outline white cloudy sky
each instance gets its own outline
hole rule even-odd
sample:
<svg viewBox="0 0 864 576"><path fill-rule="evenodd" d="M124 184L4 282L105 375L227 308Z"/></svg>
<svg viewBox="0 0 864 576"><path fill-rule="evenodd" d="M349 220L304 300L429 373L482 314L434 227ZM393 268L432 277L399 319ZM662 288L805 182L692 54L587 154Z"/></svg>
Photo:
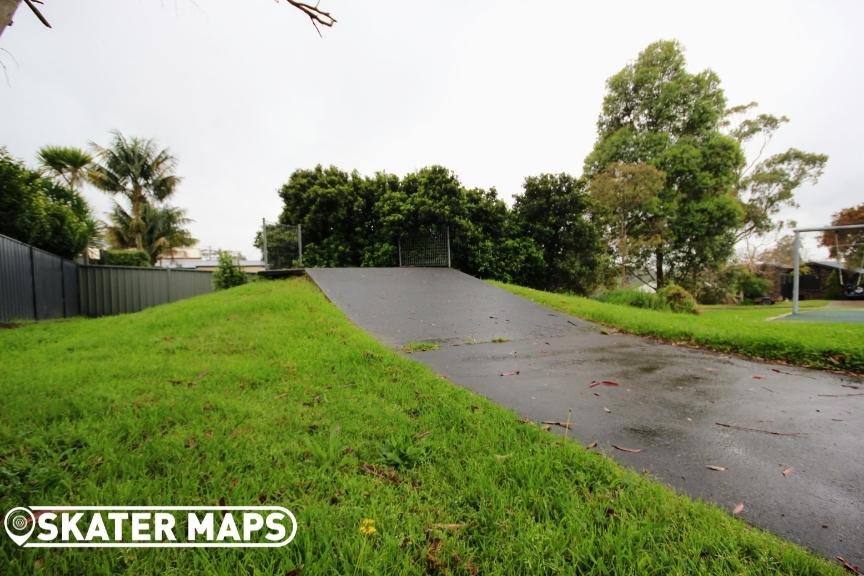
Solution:
<svg viewBox="0 0 864 576"><path fill-rule="evenodd" d="M453 169L467 186L495 187L506 200L519 191L524 176L547 171L578 173L592 144L605 81L655 39L678 38L686 48L690 69L712 68L721 76L730 104L758 100L764 110L793 119L774 140L773 151L791 146L831 155L823 181L799 194L800 208L787 214L803 225L827 224L833 211L864 201L861 136L864 132L862 67L864 4L857 1L593 1L444 0L420 2L389 0L320 0L340 21L320 39L302 13L270 0L46 0L43 9L54 29L44 29L22 4L14 23L0 38L0 59L7 67L8 83L0 82L0 144L32 164L36 149L45 144L84 146L89 142L107 143L109 130L153 138L176 153L184 180L174 202L188 209L201 245L241 250L253 258L252 238L261 218L276 219L281 207L276 191L295 168L329 164L370 174L378 169L402 174L436 162ZM89 189L88 198L101 214L109 204L102 194Z"/></svg>

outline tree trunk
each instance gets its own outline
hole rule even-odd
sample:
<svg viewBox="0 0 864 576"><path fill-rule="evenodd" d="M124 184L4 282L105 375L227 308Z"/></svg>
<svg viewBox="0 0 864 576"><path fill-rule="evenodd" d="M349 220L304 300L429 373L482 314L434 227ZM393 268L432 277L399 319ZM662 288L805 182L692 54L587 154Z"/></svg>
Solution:
<svg viewBox="0 0 864 576"><path fill-rule="evenodd" d="M658 290L663 287L665 283L664 274L664 268L663 270L664 263L663 261L664 255L662 250L658 250L655 252L656 266L656 289Z"/></svg>
<svg viewBox="0 0 864 576"><path fill-rule="evenodd" d="M0 35L1 37L6 27L12 23L12 19L21 0L0 0Z"/></svg>

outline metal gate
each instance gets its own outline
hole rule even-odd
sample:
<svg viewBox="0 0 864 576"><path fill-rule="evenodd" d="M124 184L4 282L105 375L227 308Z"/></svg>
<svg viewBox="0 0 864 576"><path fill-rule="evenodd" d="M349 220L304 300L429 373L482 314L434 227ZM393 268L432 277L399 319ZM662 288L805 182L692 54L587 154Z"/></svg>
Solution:
<svg viewBox="0 0 864 576"><path fill-rule="evenodd" d="M403 234L398 240L399 267L451 267L451 260L449 226L425 227L411 233Z"/></svg>

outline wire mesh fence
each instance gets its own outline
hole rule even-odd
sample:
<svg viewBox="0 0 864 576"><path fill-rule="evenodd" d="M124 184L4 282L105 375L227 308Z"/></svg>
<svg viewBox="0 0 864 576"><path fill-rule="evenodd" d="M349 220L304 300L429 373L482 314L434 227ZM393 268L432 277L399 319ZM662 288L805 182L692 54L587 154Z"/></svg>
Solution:
<svg viewBox="0 0 864 576"><path fill-rule="evenodd" d="M451 261L449 231L449 226L421 228L414 232L403 234L399 239L398 245L399 267L451 267Z"/></svg>
<svg viewBox="0 0 864 576"><path fill-rule="evenodd" d="M268 223L263 219L260 233L262 254L265 266L269 270L299 268L303 267L302 242L302 229L300 225L273 223Z"/></svg>

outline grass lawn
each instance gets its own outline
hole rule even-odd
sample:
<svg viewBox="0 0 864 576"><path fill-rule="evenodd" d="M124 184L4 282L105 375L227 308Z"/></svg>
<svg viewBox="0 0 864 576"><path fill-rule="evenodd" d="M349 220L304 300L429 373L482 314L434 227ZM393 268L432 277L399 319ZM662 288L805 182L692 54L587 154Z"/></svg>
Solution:
<svg viewBox="0 0 864 576"><path fill-rule="evenodd" d="M513 413L448 382L356 329L307 279L257 283L124 316L46 322L0 332L0 505L3 511L18 505L282 505L293 511L300 523L296 539L283 549L20 549L3 536L0 563L3 574L58 573L83 574L558 574L841 574L840 568L778 538L752 528L718 508L681 497L654 480L623 469L608 458L521 422ZM377 532L366 536L359 531L362 519L372 519Z"/></svg>
<svg viewBox="0 0 864 576"><path fill-rule="evenodd" d="M790 303L768 306L704 306L701 315L677 314L599 302L590 298L546 292L498 282L490 282L499 287L548 307L582 318L614 327L629 333L658 337L666 340L691 344L723 352L737 353L761 359L777 360L808 367L864 373L864 324L769 322L768 318L791 312ZM802 307L809 308L824 306L824 301L802 302Z"/></svg>

